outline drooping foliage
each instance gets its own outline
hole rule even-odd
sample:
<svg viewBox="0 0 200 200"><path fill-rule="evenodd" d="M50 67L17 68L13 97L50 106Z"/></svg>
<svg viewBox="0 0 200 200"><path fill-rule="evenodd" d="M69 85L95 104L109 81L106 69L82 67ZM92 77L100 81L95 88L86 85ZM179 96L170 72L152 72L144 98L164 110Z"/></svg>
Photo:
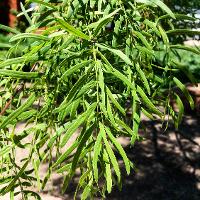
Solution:
<svg viewBox="0 0 200 200"><path fill-rule="evenodd" d="M9 192L11 196L22 194L24 198L32 195L37 199L41 198L30 189L35 182L40 190L44 188L53 171L62 174L64 178L63 187L63 193L78 170L81 174L77 190L82 190L82 199L91 198L98 194L104 196L111 191L114 185L122 186L121 168L116 157L116 153L122 157L127 174L136 167L131 163L118 139L122 136L129 137L131 145L143 139L137 131L141 126L141 116L145 115L152 120L159 118L163 121L166 116L171 116L177 128L181 120L184 110L181 99L172 87L176 85L182 92L193 109L194 102L183 84L177 79L177 74L184 73L193 81L193 77L175 58L177 54L176 50L181 49L200 54L199 50L175 44L171 45L169 41L169 34L185 34L185 30L177 30L170 26L166 31L162 24L163 20L179 20L181 16L173 13L161 0L134 0L130 1L116 0L63 0L55 1L27 0L26 5L21 5L23 13L30 25L24 33L2 26L0 28L12 32L13 36L10 40L11 47L4 59L0 64L0 84L1 90L0 105L1 109L0 124L0 142L1 188L0 193L3 195ZM40 164L48 162L48 172L44 178L40 177ZM170 104L171 98L177 101L179 112L175 112ZM22 130L18 130L17 125L23 122L27 126ZM37 3L37 7L28 10L29 3ZM25 151L24 158L18 157L18 150ZM185 20L193 20L193 18L185 16ZM191 35L197 33L190 30Z"/></svg>

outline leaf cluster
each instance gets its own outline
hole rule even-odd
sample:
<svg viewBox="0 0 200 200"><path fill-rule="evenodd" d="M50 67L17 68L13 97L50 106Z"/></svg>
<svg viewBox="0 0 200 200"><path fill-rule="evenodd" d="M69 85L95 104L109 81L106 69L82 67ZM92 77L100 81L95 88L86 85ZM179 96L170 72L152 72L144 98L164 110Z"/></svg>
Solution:
<svg viewBox="0 0 200 200"><path fill-rule="evenodd" d="M92 198L99 194L103 197L112 190L114 185L122 186L121 167L117 160L116 155L120 155L124 162L127 174L129 174L134 165L129 159L118 138L122 136L130 137L131 145L144 138L137 132L141 126L141 117L145 115L152 120L157 118L164 120L165 116L170 116L174 119L177 129L181 120L184 109L182 101L173 89L174 83L183 92L193 109L194 105L193 100L183 84L175 76L177 71L183 70L173 59L172 54L177 56L176 50L181 48L199 54L199 49L186 48L180 45L170 45L169 34L184 34L184 31L175 29L165 30L162 25L162 19L176 19L176 15L160 0L135 0L130 1L116 0L65 0L55 1L27 0L25 5L21 4L22 12L30 25L24 34L8 27L0 27L14 34L10 40L11 47L8 51L4 61L0 62L0 84L1 90L0 105L1 109L0 124L1 187L0 194L10 192L11 196L22 194L24 198L31 196L41 199L36 193L30 191L30 187L36 182L39 189L43 189L54 171L63 175L63 193L78 170L81 174L77 190L82 190L82 199ZM42 180L39 174L40 165L46 162L49 164L47 175ZM27 150L28 154L23 158L17 159L17 149ZM180 111L176 113L171 105L171 99L176 99ZM16 126L22 122L26 123L26 128L21 132L17 131ZM33 13L28 9L28 5L33 2L38 4ZM163 54L161 66L157 61L159 54ZM193 82L193 74L187 73ZM15 188L20 188L20 192L16 192Z"/></svg>

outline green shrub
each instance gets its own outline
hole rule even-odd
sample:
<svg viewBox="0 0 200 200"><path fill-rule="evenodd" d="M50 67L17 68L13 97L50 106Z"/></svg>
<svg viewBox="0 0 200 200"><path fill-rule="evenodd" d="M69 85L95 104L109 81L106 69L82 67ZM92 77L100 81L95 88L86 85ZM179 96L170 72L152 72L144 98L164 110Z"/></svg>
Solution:
<svg viewBox="0 0 200 200"><path fill-rule="evenodd" d="M36 2L39 6L30 17L23 6L23 12L30 24L25 33L20 33L14 30L9 30L14 34L10 41L11 46L4 61L0 63L1 86L0 147L1 181L2 187L0 191L2 195L10 192L11 196L21 194L26 199L28 195L32 195L39 199L38 195L29 190L33 183L37 182L38 188L43 190L53 170L64 175L63 193L78 169L81 175L77 189L82 191L82 199L91 198L99 194L105 197L106 193L110 193L114 185L122 186L122 180L120 168L115 155L117 151L123 159L127 174L134 168L117 138L121 136L130 137L131 145L143 139L138 133L142 113L151 119L159 118L163 120L166 115L171 115L177 128L181 120L184 108L180 98L171 88L174 83L181 89L190 103L191 107L195 107L193 101L183 84L174 75L178 69L185 70L173 62L172 53L177 56L176 49L185 47L170 44L168 35L182 32L178 30L164 30L162 26L162 16L157 15L162 11L169 20L176 17L167 6L158 0L150 1L145 0L129 1L114 0L108 1L96 0L53 1L27 0L27 7L30 2ZM39 166L45 162L49 164L48 172L43 180L39 177ZM179 113L176 113L170 105L170 98L176 99L179 107ZM16 131L16 125L24 121L28 126L22 132ZM17 149L22 149L29 153L23 158L18 158L16 153ZM163 54L162 65L158 65L156 57L159 54ZM199 54L199 50L187 48L188 50ZM15 57L20 47L21 53L20 57ZM69 144L71 137L77 138ZM128 113L132 114L128 120ZM15 192L18 187L20 192Z"/></svg>

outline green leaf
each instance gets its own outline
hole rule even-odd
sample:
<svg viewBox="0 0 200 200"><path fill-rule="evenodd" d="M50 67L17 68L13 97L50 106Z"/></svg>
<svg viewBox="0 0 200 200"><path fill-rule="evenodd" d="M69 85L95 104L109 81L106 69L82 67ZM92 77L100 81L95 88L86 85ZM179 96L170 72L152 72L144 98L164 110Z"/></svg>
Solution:
<svg viewBox="0 0 200 200"><path fill-rule="evenodd" d="M24 172L24 171L28 165L29 161L30 160L26 161L18 173L17 175L16 173L16 175L5 189L2 193L2 195L4 195L10 191L13 187L16 182L21 176Z"/></svg>
<svg viewBox="0 0 200 200"><path fill-rule="evenodd" d="M47 36L39 35L40 34L25 33L21 33L19 34L14 36L8 41L11 42L16 41L17 40L31 38L37 40L42 40L46 41L50 40Z"/></svg>
<svg viewBox="0 0 200 200"><path fill-rule="evenodd" d="M109 50L111 52L120 57L125 63L129 65L133 65L129 57L126 57L128 56L124 54L121 50L113 49L109 47L96 43L95 45L100 48Z"/></svg>
<svg viewBox="0 0 200 200"><path fill-rule="evenodd" d="M167 45L169 44L169 39L167 35L165 30L159 25L158 28L162 37L164 44Z"/></svg>
<svg viewBox="0 0 200 200"><path fill-rule="evenodd" d="M102 67L102 63L99 63L98 61L97 66L99 69L98 80L99 86L101 90L101 96L102 104L105 108L106 104L105 106L106 103L104 102L106 101L105 94L105 89L104 76L103 71L101 67Z"/></svg>
<svg viewBox="0 0 200 200"><path fill-rule="evenodd" d="M0 48L11 48L12 46L12 45L4 43L1 43L0 41Z"/></svg>
<svg viewBox="0 0 200 200"><path fill-rule="evenodd" d="M13 28L0 24L0 30L2 30L6 31L10 33L19 34L20 32Z"/></svg>
<svg viewBox="0 0 200 200"><path fill-rule="evenodd" d="M137 44L138 45L135 45L139 52L144 53L142 54L146 54L150 56L154 56L154 51L152 50L150 50L143 46L141 46Z"/></svg>
<svg viewBox="0 0 200 200"><path fill-rule="evenodd" d="M108 96L107 97L107 113L110 120L113 126L115 126L115 121L114 117L110 103Z"/></svg>
<svg viewBox="0 0 200 200"><path fill-rule="evenodd" d="M152 29L158 36L159 37L160 37L160 33L156 25L157 24L153 22L148 20L149 19L145 19L143 23L150 27L151 29L152 27Z"/></svg>
<svg viewBox="0 0 200 200"><path fill-rule="evenodd" d="M159 109L155 107L155 106L147 96L144 91L143 91L141 87L137 86L137 91L141 97L143 102L144 102L146 107L148 107L148 109L149 109L153 112L161 117L163 116L162 112L160 111L159 110Z"/></svg>
<svg viewBox="0 0 200 200"><path fill-rule="evenodd" d="M26 10L21 2L20 1L20 6L23 13L26 19L29 23L31 26L33 24L31 19L28 15Z"/></svg>
<svg viewBox="0 0 200 200"><path fill-rule="evenodd" d="M94 152L92 165L93 167L94 178L97 183L98 181L98 168L97 164L99 160L98 161L99 157L102 147L101 140L102 142L102 135L101 128L99 133L98 133L94 147Z"/></svg>
<svg viewBox="0 0 200 200"><path fill-rule="evenodd" d="M76 140L62 155L58 157L57 161L53 164L53 168L55 168L56 167L69 157L69 155L73 152L74 148L75 150L76 148L79 144L79 140Z"/></svg>
<svg viewBox="0 0 200 200"><path fill-rule="evenodd" d="M134 90L135 88L131 82L130 82L128 78L116 69L112 67L112 66L102 53L98 51L98 52L107 65L105 65L106 69L109 73L111 73L118 78L125 84L130 87L130 88Z"/></svg>
<svg viewBox="0 0 200 200"><path fill-rule="evenodd" d="M166 4L165 4L160 0L136 0L136 2L141 3L142 3L153 6L155 5L159 7L164 11L169 14L169 16L175 19L175 15L174 14Z"/></svg>
<svg viewBox="0 0 200 200"><path fill-rule="evenodd" d="M141 110L142 113L150 119L152 120L156 120L155 119L152 114L147 111L147 110L142 107Z"/></svg>
<svg viewBox="0 0 200 200"><path fill-rule="evenodd" d="M58 173L62 173L68 171L70 171L71 165L73 163L68 163L70 164L67 164L55 171Z"/></svg>
<svg viewBox="0 0 200 200"><path fill-rule="evenodd" d="M144 73L141 69L139 65L140 64L136 64L136 69L139 74L141 78L148 93L150 96L150 89L149 84L146 77Z"/></svg>
<svg viewBox="0 0 200 200"><path fill-rule="evenodd" d="M149 44L147 40L142 33L137 31L133 31L133 34L137 36L142 42L146 47L147 49L152 50L152 48L150 44Z"/></svg>
<svg viewBox="0 0 200 200"><path fill-rule="evenodd" d="M177 123L175 123L176 127L177 130L178 128L178 127L180 124L182 120L184 112L184 106L179 96L177 94L176 97L176 101L178 106L179 112L178 111Z"/></svg>
<svg viewBox="0 0 200 200"><path fill-rule="evenodd" d="M175 49L179 49L187 51L189 51L198 55L200 55L200 50L199 50L196 48L182 45L170 45L170 48Z"/></svg>
<svg viewBox="0 0 200 200"><path fill-rule="evenodd" d="M196 19L195 18L188 15L182 14L174 14L176 19L178 20L178 19L182 20L186 20L195 21ZM158 20L167 19L167 18L171 18L172 17L168 14L167 14L165 15L164 15L158 18Z"/></svg>
<svg viewBox="0 0 200 200"><path fill-rule="evenodd" d="M27 190L22 190L21 192L27 195L27 196L31 196L35 198L35 200L42 200L42 197L41 199L40 195L33 191Z"/></svg>
<svg viewBox="0 0 200 200"><path fill-rule="evenodd" d="M113 151L106 137L105 128L104 130L104 125L101 123L99 123L101 133L103 138L107 153L108 153L109 157L114 169L118 179L118 183L122 182L121 181L121 174L117 160Z"/></svg>
<svg viewBox="0 0 200 200"><path fill-rule="evenodd" d="M190 104L191 109L194 109L194 102L186 87L185 88L185 84L184 86L175 76L173 79L173 80L178 87L179 89L180 87L180 89L183 93L187 99Z"/></svg>
<svg viewBox="0 0 200 200"><path fill-rule="evenodd" d="M131 169L130 164L130 162L122 146L121 145L113 135L108 127L105 127L106 132L109 137L111 141L119 152L122 157L124 161L126 170L128 175L130 174L130 167Z"/></svg>
<svg viewBox="0 0 200 200"><path fill-rule="evenodd" d="M98 34L102 27L103 27L111 21L113 16L117 14L121 9L120 7L119 9L117 9L111 13L107 15L106 15L102 18L96 22L93 23L88 26L89 28L93 28L93 27L95 28L94 35L94 36L98 35Z"/></svg>
<svg viewBox="0 0 200 200"><path fill-rule="evenodd" d="M37 114L37 111L35 110L28 110L30 111L26 111L22 113L17 117L17 121L23 121L28 119Z"/></svg>
<svg viewBox="0 0 200 200"><path fill-rule="evenodd" d="M40 76L41 75L37 72L28 72L16 71L12 70L0 69L0 76L7 76L13 78L26 79L30 79L39 78Z"/></svg>
<svg viewBox="0 0 200 200"><path fill-rule="evenodd" d="M125 112L124 108L122 108L120 104L118 102L113 96L113 95L107 86L106 87L106 91L109 98L119 111L125 116L126 116L126 110Z"/></svg>
<svg viewBox="0 0 200 200"><path fill-rule="evenodd" d="M61 80L64 80L75 72L82 68L83 67L87 67L90 63L94 62L91 60L88 60L84 61L74 66L69 69L62 75Z"/></svg>
<svg viewBox="0 0 200 200"><path fill-rule="evenodd" d="M84 189L82 195L81 196L81 200L85 200L89 197L91 193L91 189L89 185L87 185Z"/></svg>
<svg viewBox="0 0 200 200"><path fill-rule="evenodd" d="M89 130L86 130L83 137L82 137L77 149L77 150L73 158L71 169L71 174L73 174L75 172L78 161L82 151L86 145L86 144L88 140L92 134L94 128L94 124L89 128L87 129Z"/></svg>
<svg viewBox="0 0 200 200"><path fill-rule="evenodd" d="M193 36L194 35L200 35L200 31L196 30L184 29L173 29L175 30L170 30L166 31L167 34L171 34L180 35L184 34Z"/></svg>
<svg viewBox="0 0 200 200"><path fill-rule="evenodd" d="M133 114L133 133L131 139L131 144L133 145L135 141L138 137L138 132L141 119L140 114L140 106L139 106L137 101L136 100L136 99L133 100L133 104L132 108L133 106L132 111L133 109L132 113L133 112L132 116Z"/></svg>
<svg viewBox="0 0 200 200"><path fill-rule="evenodd" d="M133 130L123 121L117 118L116 119L116 123L124 129L126 130L127 134L129 137L132 136L133 136Z"/></svg>
<svg viewBox="0 0 200 200"><path fill-rule="evenodd" d="M177 68L181 70L189 79L191 82L191 83L196 84L197 82L196 78L195 77L192 73L190 69L189 70L189 66L187 66L175 61L171 61L174 63L171 65L175 64Z"/></svg>
<svg viewBox="0 0 200 200"><path fill-rule="evenodd" d="M56 20L65 30L74 35L81 38L86 40L90 40L90 37L79 30L75 28L69 24L65 21L61 19L57 18L56 19Z"/></svg>
<svg viewBox="0 0 200 200"><path fill-rule="evenodd" d="M67 131L64 136L61 142L60 146L63 147L64 147L64 146L68 141L72 135L80 126L82 124L87 120L95 109L97 105L97 103L93 103L88 109L88 110L78 117L75 121Z"/></svg>
<svg viewBox="0 0 200 200"><path fill-rule="evenodd" d="M10 146L6 145L8 146L4 146L4 147L0 149L0 157L7 155L11 150L12 148L12 146L8 145Z"/></svg>
<svg viewBox="0 0 200 200"><path fill-rule="evenodd" d="M55 113L61 112L62 110L67 109L68 105L69 107L70 105L74 99L77 93L80 92L80 89L83 88L85 82L86 82L88 75L88 71L86 74L82 75L79 79L73 86L64 100L60 105L60 106L53 111Z"/></svg>
<svg viewBox="0 0 200 200"><path fill-rule="evenodd" d="M14 58L8 59L2 62L0 62L0 69L6 66L12 65L15 64L19 64L20 62L20 64L24 62L25 60L25 58L23 57L17 57L19 58Z"/></svg>
<svg viewBox="0 0 200 200"><path fill-rule="evenodd" d="M105 174L107 189L108 193L111 193L112 187L112 175L110 163L105 162L106 167ZM107 153L104 148L104 152L103 150L104 153L103 155L105 158L105 160L109 160L109 158Z"/></svg>
<svg viewBox="0 0 200 200"><path fill-rule="evenodd" d="M171 17L175 19L176 18L174 14L169 7L160 0L151 0L152 2L153 3L160 7L161 9L171 16Z"/></svg>
<svg viewBox="0 0 200 200"><path fill-rule="evenodd" d="M2 129L6 127L8 124L12 123L13 120L17 118L17 117L31 106L34 102L36 98L35 93L33 93L26 101L26 102L17 109L11 113L8 117L6 117L0 125L0 129L1 127Z"/></svg>

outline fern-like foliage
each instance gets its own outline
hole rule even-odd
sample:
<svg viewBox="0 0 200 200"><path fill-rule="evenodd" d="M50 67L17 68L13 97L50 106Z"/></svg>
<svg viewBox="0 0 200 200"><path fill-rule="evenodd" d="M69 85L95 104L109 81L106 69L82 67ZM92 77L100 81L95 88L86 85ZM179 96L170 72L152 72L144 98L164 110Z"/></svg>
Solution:
<svg viewBox="0 0 200 200"><path fill-rule="evenodd" d="M24 198L32 195L37 199L41 198L36 194L28 189L37 181L38 188L43 190L53 170L64 176L63 193L77 171L81 174L77 190L82 190L82 199L91 198L100 193L105 198L106 192L110 193L114 185L122 186L122 180L120 167L116 157L116 152L121 155L128 175L134 167L117 138L123 136L129 137L132 145L143 138L138 133L142 114L153 120L157 118L164 120L165 116L172 116L177 127L181 120L184 108L181 100L172 88L175 83L182 91L190 103L194 107L193 100L182 83L177 79L176 74L182 70L186 72L178 63L172 60L176 54L176 49L184 49L184 46L171 44L168 37L171 34L185 34L184 30L169 29L165 31L162 25L163 21L170 23L171 19L176 20L176 16L161 0L106 0L44 0L27 0L25 5L21 5L23 13L30 25L24 34L2 25L0 28L12 32L13 36L10 40L10 48L5 59L0 64L0 84L1 90L0 105L1 109L0 124L0 182L2 186L0 192L3 195L10 192L12 197L21 193ZM40 165L45 162L49 163L48 172L43 180L39 175ZM179 107L179 113L175 112L170 104L171 97L176 99ZM23 149L26 153L24 158L18 158L17 149ZM26 126L24 130L18 132L17 125L22 122L26 122ZM33 10L27 7L33 2L38 4ZM199 54L199 50L187 47L187 50ZM192 80L192 74L186 73ZM192 30L189 34L196 34ZM157 15L162 12L162 16Z"/></svg>

